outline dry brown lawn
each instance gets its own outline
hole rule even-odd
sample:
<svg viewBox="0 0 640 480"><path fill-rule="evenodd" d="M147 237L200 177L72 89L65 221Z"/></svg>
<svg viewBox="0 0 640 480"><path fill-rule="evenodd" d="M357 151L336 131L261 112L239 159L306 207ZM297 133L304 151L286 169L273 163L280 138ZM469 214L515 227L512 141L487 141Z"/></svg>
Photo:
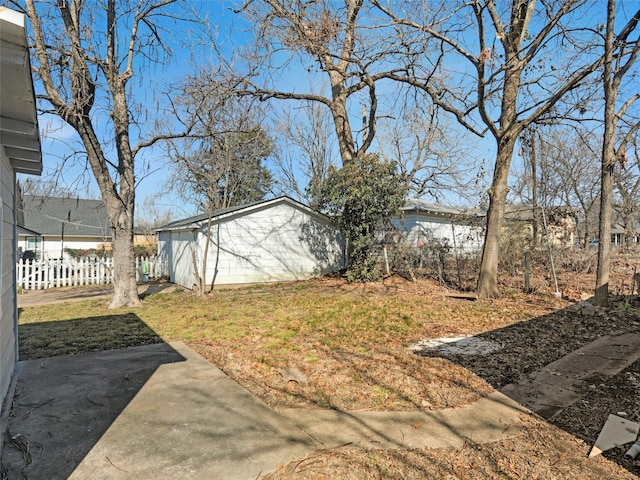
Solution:
<svg viewBox="0 0 640 480"><path fill-rule="evenodd" d="M26 359L166 341L182 340L274 408L334 408L344 410L431 410L463 406L545 365L607 333L640 329L640 301L630 297L618 297L596 316L583 316L572 307L589 284L589 278L568 274L560 280L566 298L556 298L543 274L534 294L522 294L516 283L503 285L503 299L487 301L451 298L448 289L430 280L411 282L395 277L374 284L356 285L328 278L299 283L220 289L203 299L186 292L150 295L139 310L107 311L103 300L25 308L20 317L21 358ZM608 453L605 458L587 459L586 455L606 415L623 409L631 412L640 411L640 371L636 365L597 386L590 394L594 410L579 404L558 417L555 426L533 416L524 418L520 434L508 440L486 444L467 443L459 449L359 449L349 445L316 453L261 476L265 479L484 479L632 479L639 473L638 463L622 458L622 448ZM481 335L502 345L501 350L485 356L448 357L415 355L407 347L423 339L462 335ZM299 369L309 381L304 385L284 379L278 371L286 367ZM629 269L621 268L620 279L625 279ZM616 398L615 392L624 391L624 399ZM637 375L637 384L624 380Z"/></svg>

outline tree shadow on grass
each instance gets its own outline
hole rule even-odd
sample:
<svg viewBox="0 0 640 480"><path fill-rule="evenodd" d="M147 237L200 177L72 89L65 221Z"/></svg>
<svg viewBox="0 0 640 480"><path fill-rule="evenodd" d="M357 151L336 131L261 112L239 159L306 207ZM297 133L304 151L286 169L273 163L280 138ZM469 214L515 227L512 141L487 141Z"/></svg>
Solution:
<svg viewBox="0 0 640 480"><path fill-rule="evenodd" d="M164 340L134 313L126 313L59 321L46 321L19 325L19 352L20 360L31 360L31 359L99 351L160 343Z"/></svg>
<svg viewBox="0 0 640 480"><path fill-rule="evenodd" d="M21 361L16 365L13 398L10 407L2 452L3 478L28 478L32 480L60 478L68 478L154 373L163 364L185 361L184 357L166 343L134 313L60 321L50 321L19 325Z"/></svg>
<svg viewBox="0 0 640 480"><path fill-rule="evenodd" d="M572 404L561 407L554 407L554 401L550 401L548 407L537 409L545 403L546 395L554 395L552 390L531 398L531 404L527 404L525 395L518 391L536 372L543 371L555 376L554 380L565 378L563 374L544 367L607 335L617 336L625 332L638 332L640 328L640 298L611 297L610 309L584 311L579 304L528 320L474 336L500 347L486 354L462 354L436 348L422 350L419 354L430 357L442 357L473 372L496 388L511 396L516 392L515 400L534 410L553 424L586 442L589 446L593 445L609 414L620 412L640 413L640 361L636 361L619 372L610 376L592 375L585 378L567 377L563 388L577 391L576 399ZM640 466L629 458L623 457L629 445L605 452L604 456L617 463L636 475L640 474Z"/></svg>

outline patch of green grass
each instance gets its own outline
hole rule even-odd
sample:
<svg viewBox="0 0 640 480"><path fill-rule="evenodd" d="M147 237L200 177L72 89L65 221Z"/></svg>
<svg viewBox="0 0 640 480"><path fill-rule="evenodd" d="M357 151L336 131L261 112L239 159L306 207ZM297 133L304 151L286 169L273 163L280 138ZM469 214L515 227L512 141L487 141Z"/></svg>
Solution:
<svg viewBox="0 0 640 480"><path fill-rule="evenodd" d="M108 310L105 300L97 300L23 308L19 317L21 358L32 358L160 342L181 341L210 343L218 341L233 342L259 338L260 344L269 348L271 356L285 357L288 353L299 350L301 343L316 343L332 349L346 348L365 352L370 345L408 343L439 329L442 324L453 325L461 331L475 332L506 325L525 315L525 309L511 307L508 313L504 305L475 302L434 301L434 297L403 295L354 294L340 289L329 291L316 288L313 282L295 284L265 285L217 291L207 299L183 292L163 293L146 296L142 307L134 309ZM317 361L312 354L309 361Z"/></svg>

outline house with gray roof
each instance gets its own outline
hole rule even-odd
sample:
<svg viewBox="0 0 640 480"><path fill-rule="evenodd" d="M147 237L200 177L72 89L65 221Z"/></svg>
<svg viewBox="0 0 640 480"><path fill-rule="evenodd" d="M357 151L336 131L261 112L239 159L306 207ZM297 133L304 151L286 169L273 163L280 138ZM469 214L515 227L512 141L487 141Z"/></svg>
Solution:
<svg viewBox="0 0 640 480"><path fill-rule="evenodd" d="M39 259L52 259L69 258L69 250L85 251L94 249L99 252L111 249L111 234L106 209L103 202L99 200L24 195L18 213L18 253Z"/></svg>
<svg viewBox="0 0 640 480"><path fill-rule="evenodd" d="M401 210L402 215L392 220L393 225L404 235L408 243L419 248L434 241L445 244L457 254L474 253L481 249L484 241L484 230L486 219L486 213L479 209L460 208L415 198L411 198L406 200Z"/></svg>

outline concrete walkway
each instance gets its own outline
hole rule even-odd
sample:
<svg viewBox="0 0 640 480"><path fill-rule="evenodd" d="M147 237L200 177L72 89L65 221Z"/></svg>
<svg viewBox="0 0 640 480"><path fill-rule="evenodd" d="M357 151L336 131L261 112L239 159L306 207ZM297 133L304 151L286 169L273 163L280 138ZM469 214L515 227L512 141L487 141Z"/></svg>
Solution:
<svg viewBox="0 0 640 480"><path fill-rule="evenodd" d="M607 335L575 351L514 383L501 388L501 392L545 418L550 419L580 399L587 393L590 384L599 383L605 377L613 376L640 359L640 332L629 332L625 333Z"/></svg>
<svg viewBox="0 0 640 480"><path fill-rule="evenodd" d="M275 412L181 342L27 361L18 364L13 405L6 420L11 440L5 439L1 462L8 470L10 479L27 477L32 480L75 479L197 479L254 480L278 465L306 455L316 449L351 443L355 445L378 447L436 447L461 445L465 436L479 442L496 440L518 434L519 415L527 411L498 392L466 408L433 412L346 412L311 410Z"/></svg>
<svg viewBox="0 0 640 480"><path fill-rule="evenodd" d="M280 412L325 448L348 444L364 448L427 448L460 447L464 444L465 438L481 443L499 440L517 435L519 431L520 415L531 412L499 392L494 393L466 407L433 411L388 412L369 411L357 412L344 412L333 410L312 410L288 409Z"/></svg>
<svg viewBox="0 0 640 480"><path fill-rule="evenodd" d="M466 437L478 442L495 441L519 434L520 416L532 410L548 418L578 400L587 392L589 383L605 376L613 375L640 358L640 332L631 332L602 338L503 389L466 407L429 412L383 412L288 409L278 412L270 408L181 342L18 362L11 401L1 416L0 432L6 432L2 454L2 463L11 479L51 480L60 479L198 479L253 480L282 464L320 449L348 444L368 448L435 448L462 445Z"/></svg>
<svg viewBox="0 0 640 480"><path fill-rule="evenodd" d="M17 296L17 304L18 308L28 307L32 306L84 301L92 299L109 299L113 294L113 289L111 285L91 285L93 286L71 287L64 287L39 290L27 290ZM167 293L175 290L180 287L172 283L166 282L153 282L149 283L143 283L138 285L138 292L141 297L152 294L162 292Z"/></svg>

